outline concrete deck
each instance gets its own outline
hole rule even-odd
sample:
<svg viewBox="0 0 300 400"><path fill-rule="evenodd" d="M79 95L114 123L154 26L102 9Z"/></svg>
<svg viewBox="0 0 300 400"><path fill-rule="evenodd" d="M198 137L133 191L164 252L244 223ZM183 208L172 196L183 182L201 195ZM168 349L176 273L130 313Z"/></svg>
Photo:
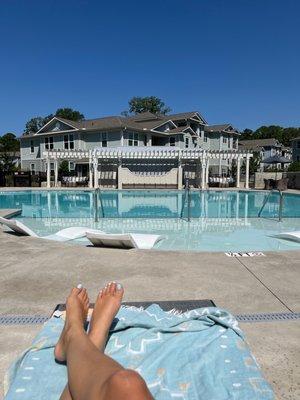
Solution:
<svg viewBox="0 0 300 400"><path fill-rule="evenodd" d="M95 298L100 287L110 280L122 281L126 291L125 300L132 301L144 301L212 298L218 306L228 309L234 314L300 311L300 251L276 253L266 253L267 257L243 258L231 258L222 253L207 253L119 250L94 248L18 236L4 231L0 227L0 278L1 286L0 315L50 315L56 304L64 301L71 286L81 282L88 288L91 299ZM278 399L293 400L300 397L300 320L287 322L241 323L251 348L261 366L266 377L273 387ZM29 345L40 326L0 326L0 371L1 377L16 355ZM6 211L1 210L0 215L4 215Z"/></svg>

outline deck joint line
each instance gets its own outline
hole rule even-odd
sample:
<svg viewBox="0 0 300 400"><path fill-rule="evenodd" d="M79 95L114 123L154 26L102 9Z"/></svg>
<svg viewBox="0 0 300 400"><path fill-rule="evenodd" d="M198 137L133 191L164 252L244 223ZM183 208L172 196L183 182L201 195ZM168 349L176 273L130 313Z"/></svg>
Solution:
<svg viewBox="0 0 300 400"><path fill-rule="evenodd" d="M238 322L250 323L282 321L300 320L300 313L287 312L285 313L274 313L240 314L235 316ZM39 325L45 323L51 317L47 316L41 316L19 315L2 315L0 318L0 325Z"/></svg>
<svg viewBox="0 0 300 400"><path fill-rule="evenodd" d="M256 275L253 271L242 262L241 258L236 258L239 263L251 274L269 291L290 313L293 313L293 310L288 307L269 287Z"/></svg>

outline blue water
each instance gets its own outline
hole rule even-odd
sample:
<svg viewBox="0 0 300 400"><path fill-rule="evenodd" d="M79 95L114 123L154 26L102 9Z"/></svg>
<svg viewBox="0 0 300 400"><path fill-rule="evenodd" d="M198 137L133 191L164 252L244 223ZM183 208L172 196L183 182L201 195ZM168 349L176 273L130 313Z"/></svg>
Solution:
<svg viewBox="0 0 300 400"><path fill-rule="evenodd" d="M99 208L98 213L100 217L109 218L179 218L188 216L188 199L184 191L102 191L99 197ZM91 218L95 215L94 198L93 192L87 191L23 191L21 192L0 192L0 208L21 208L23 217L54 218ZM190 200L190 218L256 218L267 194L261 191L196 191L191 193ZM284 194L283 218L300 218L300 195L290 194ZM275 192L270 196L261 216L268 218L277 218L279 211L279 194Z"/></svg>
<svg viewBox="0 0 300 400"><path fill-rule="evenodd" d="M271 195L265 207L261 219L257 217L267 192L257 191L197 191L191 193L190 204L190 211L191 221L187 223L187 200L183 191L103 191L99 200L98 216L99 220L95 222L94 196L92 192L83 190L77 191L71 191L34 191L0 192L0 208L14 208L21 209L22 213L17 218L27 225L39 235L44 236L54 233L61 229L72 226L84 226L108 232L117 233L131 232L142 233L154 233L163 235L167 238L157 244L156 248L162 250L217 251L259 251L300 250L300 244L272 237L275 233L300 230L300 195L284 194L283 221L278 223L279 199L277 192ZM87 244L86 239L77 243Z"/></svg>

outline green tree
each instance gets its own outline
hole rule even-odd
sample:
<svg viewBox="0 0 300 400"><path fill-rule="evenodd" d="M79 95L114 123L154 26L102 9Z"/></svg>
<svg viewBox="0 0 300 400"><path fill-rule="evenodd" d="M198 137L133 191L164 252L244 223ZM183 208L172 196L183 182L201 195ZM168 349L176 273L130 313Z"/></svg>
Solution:
<svg viewBox="0 0 300 400"><path fill-rule="evenodd" d="M249 163L249 173L250 175L254 175L258 170L260 168L260 164L261 160L260 156L258 153L254 153L253 155L254 156L250 158ZM245 175L246 169L246 162L244 161L241 168L242 171Z"/></svg>
<svg viewBox="0 0 300 400"><path fill-rule="evenodd" d="M83 119L84 119L84 115L78 111L71 108L58 108L54 115L50 114L44 117L39 116L32 118L27 122L25 126L24 133L25 135L28 134L36 133L38 131L55 116L58 117L71 120L74 121L79 121Z"/></svg>
<svg viewBox="0 0 300 400"><path fill-rule="evenodd" d="M84 115L78 111L71 108L60 108L56 110L55 116L58 117L74 121L80 121L84 119Z"/></svg>
<svg viewBox="0 0 300 400"><path fill-rule="evenodd" d="M141 97L138 96L131 98L128 103L129 107L129 110L122 113L124 115L137 114L145 112L150 112L154 114L164 114L164 115L170 112L171 110L160 98L153 96Z"/></svg>
<svg viewBox="0 0 300 400"><path fill-rule="evenodd" d="M0 137L0 151L3 152L16 152L20 150L20 143L19 141L13 133L7 133Z"/></svg>
<svg viewBox="0 0 300 400"><path fill-rule="evenodd" d="M278 140L282 144L285 146L291 146L291 139L295 138L300 136L300 128L291 127L285 128L275 125L268 126L260 126L257 130L253 131L250 129L246 129L243 131L240 139L242 140L263 139L274 138Z"/></svg>
<svg viewBox="0 0 300 400"><path fill-rule="evenodd" d="M51 114L45 117L39 117L41 116L31 118L26 124L25 127L24 134L30 134L35 133L40 130L43 126L53 118L53 115Z"/></svg>
<svg viewBox="0 0 300 400"><path fill-rule="evenodd" d="M289 165L288 170L288 171L293 172L300 171L300 161L297 161L293 162Z"/></svg>
<svg viewBox="0 0 300 400"><path fill-rule="evenodd" d="M61 175L68 175L70 171L69 168L69 162L66 160L64 160L60 163L58 171Z"/></svg>
<svg viewBox="0 0 300 400"><path fill-rule="evenodd" d="M241 136L241 140L248 140L252 139L253 133L254 133L253 130L247 128L240 134L242 134Z"/></svg>
<svg viewBox="0 0 300 400"><path fill-rule="evenodd" d="M11 174L11 173L16 171L17 169L15 165L15 157L6 152L2 152L4 153L0 153L0 171L4 172L6 174Z"/></svg>

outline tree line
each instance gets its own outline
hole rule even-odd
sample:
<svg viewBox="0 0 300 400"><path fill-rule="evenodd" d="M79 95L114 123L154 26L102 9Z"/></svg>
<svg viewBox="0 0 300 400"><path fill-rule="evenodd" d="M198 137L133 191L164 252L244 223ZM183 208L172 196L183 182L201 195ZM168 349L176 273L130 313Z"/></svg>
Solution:
<svg viewBox="0 0 300 400"><path fill-rule="evenodd" d="M291 140L297 137L300 137L300 127L289 127L285 128L277 125L271 125L269 126L262 126L254 131L250 129L245 129L240 136L240 140L246 140L265 139L274 138L278 140L282 144L286 147L291 146Z"/></svg>

